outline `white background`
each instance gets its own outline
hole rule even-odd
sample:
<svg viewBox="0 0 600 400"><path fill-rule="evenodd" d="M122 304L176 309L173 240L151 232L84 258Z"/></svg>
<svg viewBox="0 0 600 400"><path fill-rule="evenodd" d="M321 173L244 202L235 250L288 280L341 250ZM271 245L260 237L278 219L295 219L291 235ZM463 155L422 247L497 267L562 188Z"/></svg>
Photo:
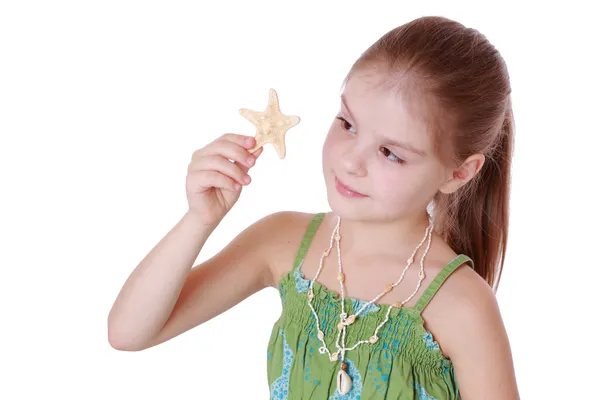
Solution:
<svg viewBox="0 0 600 400"><path fill-rule="evenodd" d="M498 297L510 338L522 399L597 398L598 326L598 219L597 215L598 155L598 27L591 9L573 1L527 9L529 3L362 1L251 1L232 2L134 1L3 1L0 6L0 266L1 334L0 349L0 399L158 399L267 398L266 346L273 323L280 313L279 296L274 289L262 291L226 313L158 347L139 353L118 352L108 345L106 319L111 306L129 272L186 212L185 175L192 152L227 131L253 135L253 126L238 114L238 108L264 109L271 86L279 92L282 112L302 116L301 124L287 133L288 156L281 162L269 146L252 172L253 182L205 246L197 261L209 258L252 221L278 210L328 211L319 158L322 142L337 110L342 79L355 58L383 33L418 16L434 14L449 17L482 31L504 56L511 74L517 131L508 254Z"/></svg>

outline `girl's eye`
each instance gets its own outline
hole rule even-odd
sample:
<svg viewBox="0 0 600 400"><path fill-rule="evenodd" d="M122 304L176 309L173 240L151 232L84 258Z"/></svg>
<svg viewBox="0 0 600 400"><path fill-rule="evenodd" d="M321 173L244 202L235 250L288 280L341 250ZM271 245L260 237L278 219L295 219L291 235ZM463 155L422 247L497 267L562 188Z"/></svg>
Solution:
<svg viewBox="0 0 600 400"><path fill-rule="evenodd" d="M406 162L397 156L393 153L386 147L382 147L380 150L385 157L392 162L399 164ZM356 129L344 118L338 115L337 119L340 120L343 129L352 133L356 133Z"/></svg>
<svg viewBox="0 0 600 400"><path fill-rule="evenodd" d="M345 119L342 117L335 117L342 122L341 123L343 129L351 132L352 133L356 133L356 131L352 125ZM351 129L354 129L354 131L351 131Z"/></svg>
<svg viewBox="0 0 600 400"><path fill-rule="evenodd" d="M404 163L404 160L398 157L388 149L386 147L382 147L380 150L385 157L389 160L395 163L401 164Z"/></svg>

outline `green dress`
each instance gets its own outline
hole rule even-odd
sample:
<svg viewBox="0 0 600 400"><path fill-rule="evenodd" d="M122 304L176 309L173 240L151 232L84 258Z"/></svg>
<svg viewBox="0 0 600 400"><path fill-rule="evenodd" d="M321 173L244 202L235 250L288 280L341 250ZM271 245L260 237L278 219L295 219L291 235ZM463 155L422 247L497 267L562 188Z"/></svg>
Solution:
<svg viewBox="0 0 600 400"><path fill-rule="evenodd" d="M282 305L282 314L274 324L267 348L267 372L271 399L286 399L290 400L311 399L325 400L330 399L461 399L451 361L443 355L438 344L425 328L421 313L447 277L457 268L466 262L473 263L469 257L461 254L447 264L435 278L414 307L392 308L388 322L379 330L379 340L374 344L363 344L346 353L347 372L352 379L352 389L345 395L340 395L337 390L336 378L340 367L340 361L331 362L328 355L319 353L321 343L317 337L317 329L313 315L307 303L307 292L310 284L301 271L302 262L314 235L324 217L324 213L317 213L307 228L294 262L293 268L280 280L279 289ZM314 298L312 303L318 315L327 346L332 352L337 350L335 346L340 308L338 294L315 281L313 286ZM360 340L368 339L385 317L388 305L371 304L346 331L346 346L350 347ZM357 311L366 302L346 297L345 309Z"/></svg>

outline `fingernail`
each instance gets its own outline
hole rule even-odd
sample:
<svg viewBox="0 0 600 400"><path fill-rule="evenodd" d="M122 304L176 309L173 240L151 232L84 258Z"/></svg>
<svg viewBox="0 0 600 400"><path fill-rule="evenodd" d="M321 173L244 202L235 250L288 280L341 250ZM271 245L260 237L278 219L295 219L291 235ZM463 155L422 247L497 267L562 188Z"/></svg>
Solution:
<svg viewBox="0 0 600 400"><path fill-rule="evenodd" d="M254 157L249 157L247 160L247 164L251 166L252 164L253 166L254 161Z"/></svg>
<svg viewBox="0 0 600 400"><path fill-rule="evenodd" d="M245 143L249 145L252 144L253 138L249 137L245 139Z"/></svg>
<svg viewBox="0 0 600 400"><path fill-rule="evenodd" d="M244 182L247 184L249 184L251 181L251 179L249 175L246 175L244 178Z"/></svg>

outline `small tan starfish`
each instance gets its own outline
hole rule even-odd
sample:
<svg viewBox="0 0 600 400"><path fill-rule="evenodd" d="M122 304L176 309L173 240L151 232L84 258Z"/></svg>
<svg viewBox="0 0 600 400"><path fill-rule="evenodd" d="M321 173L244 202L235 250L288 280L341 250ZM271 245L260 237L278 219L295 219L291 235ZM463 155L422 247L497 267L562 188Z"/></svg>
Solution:
<svg viewBox="0 0 600 400"><path fill-rule="evenodd" d="M284 159L286 154L285 137L286 132L291 128L299 124L301 118L297 116L289 116L281 113L277 94L274 89L270 89L269 98L269 102L265 110L261 112L243 108L239 110L240 114L257 127L255 139L257 144L248 152L253 153L266 143L271 143L275 148L280 159Z"/></svg>

